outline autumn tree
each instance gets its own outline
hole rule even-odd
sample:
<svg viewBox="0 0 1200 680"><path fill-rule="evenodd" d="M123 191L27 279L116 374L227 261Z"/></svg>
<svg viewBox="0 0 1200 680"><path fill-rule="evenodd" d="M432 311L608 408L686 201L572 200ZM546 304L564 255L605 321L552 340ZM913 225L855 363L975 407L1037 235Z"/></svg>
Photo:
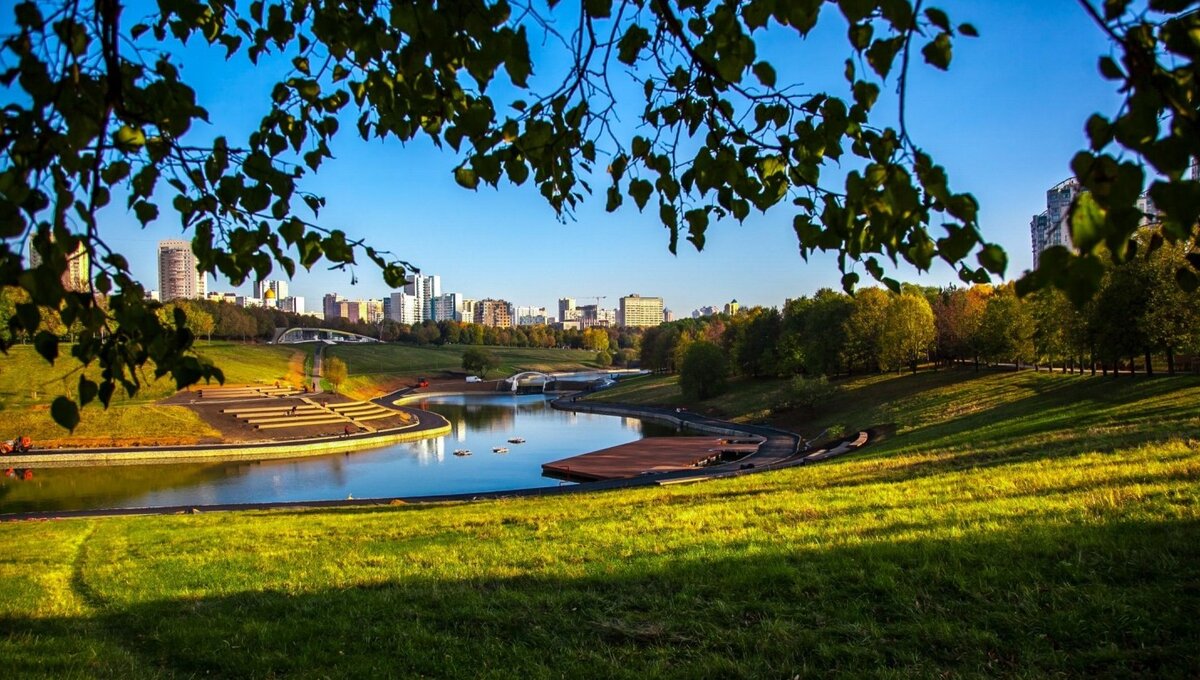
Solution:
<svg viewBox="0 0 1200 680"><path fill-rule="evenodd" d="M887 309L889 305L889 293L879 288L868 288L859 291L854 297L852 306L843 326L846 340L844 350L848 370L856 365L865 367L869 370L878 368L882 345L881 340L886 321Z"/></svg>
<svg viewBox="0 0 1200 680"><path fill-rule="evenodd" d="M1018 371L1022 363L1033 360L1035 351L1033 340L1035 329L1034 322L1025 303L1014 293L1013 286L1000 286L988 299L977 331L976 342L981 356L991 362L1012 362Z"/></svg>
<svg viewBox="0 0 1200 680"><path fill-rule="evenodd" d="M335 394L340 390L340 386L344 383L348 376L348 368L346 363L338 357L327 357L323 359L321 369L321 377L328 381L333 387Z"/></svg>
<svg viewBox="0 0 1200 680"><path fill-rule="evenodd" d="M879 336L879 364L882 370L896 370L907 365L913 373L917 372L918 362L927 357L936 339L936 329L933 313L926 298L918 292L906 292L891 297L885 310L883 329Z"/></svg>

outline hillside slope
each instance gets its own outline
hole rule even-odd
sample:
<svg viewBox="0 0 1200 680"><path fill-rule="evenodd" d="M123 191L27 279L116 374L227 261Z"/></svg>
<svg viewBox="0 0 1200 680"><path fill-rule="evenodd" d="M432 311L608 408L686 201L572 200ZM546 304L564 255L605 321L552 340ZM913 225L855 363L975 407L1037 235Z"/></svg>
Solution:
<svg viewBox="0 0 1200 680"><path fill-rule="evenodd" d="M1200 449L1200 381L1189 378L1102 382L1058 376L940 374L927 378L871 378L846 389L820 418L850 423L891 419L897 434L859 455L825 464L688 486L466 504L311 511L225 513L0 525L0 664L21 674L184 675L312 675L792 677L798 675L1117 675L1190 676L1200 664Z"/></svg>

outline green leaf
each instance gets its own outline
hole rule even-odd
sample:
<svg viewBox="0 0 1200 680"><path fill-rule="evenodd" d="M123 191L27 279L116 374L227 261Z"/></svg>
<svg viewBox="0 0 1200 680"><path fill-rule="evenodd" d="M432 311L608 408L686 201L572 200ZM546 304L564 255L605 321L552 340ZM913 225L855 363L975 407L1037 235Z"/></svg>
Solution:
<svg viewBox="0 0 1200 680"><path fill-rule="evenodd" d="M1101 207L1097 204L1091 193L1087 192L1079 195L1071 209L1070 218L1070 228L1072 244L1081 251L1086 253L1090 252L1103 240L1104 232L1105 214Z"/></svg>
<svg viewBox="0 0 1200 680"><path fill-rule="evenodd" d="M926 44L921 50L926 62L941 70L947 70L950 64L952 55L952 51L950 39L948 33L942 32L934 40Z"/></svg>
<svg viewBox="0 0 1200 680"><path fill-rule="evenodd" d="M1108 80L1119 81L1123 80L1126 76L1113 58L1109 56L1100 57L1099 64L1099 70L1102 76Z"/></svg>
<svg viewBox="0 0 1200 680"><path fill-rule="evenodd" d="M774 88L776 83L776 73L774 68L766 61L760 61L753 66L753 71L755 75L762 84L764 86L768 88Z"/></svg>
<svg viewBox="0 0 1200 680"><path fill-rule="evenodd" d="M58 356L59 337L47 331L38 331L34 337L34 346L37 352L48 362L53 364Z"/></svg>
<svg viewBox="0 0 1200 680"><path fill-rule="evenodd" d="M589 15L594 18L607 18L611 16L612 4L612 0L584 0L584 7Z"/></svg>
<svg viewBox="0 0 1200 680"><path fill-rule="evenodd" d="M78 406L75 402L64 396L59 396L52 402L50 411L53 419L60 426L68 430L73 431L78 424L80 419Z"/></svg>
<svg viewBox="0 0 1200 680"><path fill-rule="evenodd" d="M986 244L976 257L983 268L992 273L1002 277L1007 266L1007 255L1001 247L995 244Z"/></svg>
<svg viewBox="0 0 1200 680"><path fill-rule="evenodd" d="M462 187L470 189L477 189L479 182L478 174L473 169L466 166L461 166L455 169L454 174L456 182Z"/></svg>
<svg viewBox="0 0 1200 680"><path fill-rule="evenodd" d="M650 33L643 27L635 23L629 27L618 43L618 59L629 66L635 64L641 51L650 42Z"/></svg>
<svg viewBox="0 0 1200 680"><path fill-rule="evenodd" d="M975 26L969 23L959 24L958 31L960 35L968 37L979 37L979 34Z"/></svg>
<svg viewBox="0 0 1200 680"><path fill-rule="evenodd" d="M950 22L945 12L936 8L927 8L925 11L926 18L933 24L945 32L950 32Z"/></svg>
<svg viewBox="0 0 1200 680"><path fill-rule="evenodd" d="M140 223L144 226L158 217L159 211L157 205L148 202L144 200L139 200L132 206L136 216Z"/></svg>
<svg viewBox="0 0 1200 680"><path fill-rule="evenodd" d="M631 181L628 188L628 193L634 200L640 210L644 209L652 192L653 188L650 182L644 179L639 178Z"/></svg>
<svg viewBox="0 0 1200 680"><path fill-rule="evenodd" d="M78 388L80 405L85 405L95 399L98 394L98 387L96 383L82 374L79 378Z"/></svg>

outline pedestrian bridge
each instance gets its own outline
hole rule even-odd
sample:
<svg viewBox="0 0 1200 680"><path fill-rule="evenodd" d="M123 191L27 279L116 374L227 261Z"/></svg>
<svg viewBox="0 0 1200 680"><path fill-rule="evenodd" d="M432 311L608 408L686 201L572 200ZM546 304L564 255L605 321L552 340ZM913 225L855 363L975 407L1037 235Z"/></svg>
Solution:
<svg viewBox="0 0 1200 680"><path fill-rule="evenodd" d="M528 391L544 391L546 384L554 380L553 376L542 372L534 371L525 371L512 376L503 381L509 385L508 389L513 392L517 392L519 388Z"/></svg>
<svg viewBox="0 0 1200 680"><path fill-rule="evenodd" d="M278 344L292 344L308 342L324 342L328 344L343 343L376 343L381 341L374 338L350 332L323 328L302 328L298 327L287 329L277 334L273 343Z"/></svg>

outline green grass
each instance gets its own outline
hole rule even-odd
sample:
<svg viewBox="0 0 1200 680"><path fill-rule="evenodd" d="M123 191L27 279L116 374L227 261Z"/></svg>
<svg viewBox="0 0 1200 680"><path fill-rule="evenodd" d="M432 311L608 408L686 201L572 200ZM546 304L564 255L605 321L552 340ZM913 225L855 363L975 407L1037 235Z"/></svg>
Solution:
<svg viewBox="0 0 1200 680"><path fill-rule="evenodd" d="M856 456L813 466L695 485L549 498L430 506L100 519L0 525L0 665L11 675L149 677L206 675L590 677L997 676L1193 676L1200 660L1200 440L1200 379L1119 379L944 373L854 380L817 420L896 423L896 434Z"/></svg>
<svg viewBox="0 0 1200 680"><path fill-rule="evenodd" d="M130 398L119 388L110 408L106 410L94 403L81 410L81 423L72 434L56 425L49 416L49 405L58 395L74 396L83 367L67 353L67 345L62 346L62 354L54 365L47 364L31 346L17 345L0 358L0 407L6 430L0 433L0 438L24 434L30 435L38 446L176 443L186 443L220 435L190 410L179 406L160 405L153 403L176 393L174 383L168 378L153 380L153 365L142 370L143 385L137 394ZM300 385L307 351L296 347L197 341L196 353L224 370L227 384L287 382ZM94 380L100 376L98 366L86 368L86 374Z"/></svg>
<svg viewBox="0 0 1200 680"><path fill-rule="evenodd" d="M338 357L347 363L349 376L341 391L361 398L369 398L391 391L424 375L432 376L443 371L462 371L462 354L471 346L455 345L422 347L393 344L332 345L325 350L325 357ZM488 373L488 378L506 377L525 370L546 371L564 371L595 368L595 352L582 350L499 347L485 347L500 358L501 364L499 368Z"/></svg>

